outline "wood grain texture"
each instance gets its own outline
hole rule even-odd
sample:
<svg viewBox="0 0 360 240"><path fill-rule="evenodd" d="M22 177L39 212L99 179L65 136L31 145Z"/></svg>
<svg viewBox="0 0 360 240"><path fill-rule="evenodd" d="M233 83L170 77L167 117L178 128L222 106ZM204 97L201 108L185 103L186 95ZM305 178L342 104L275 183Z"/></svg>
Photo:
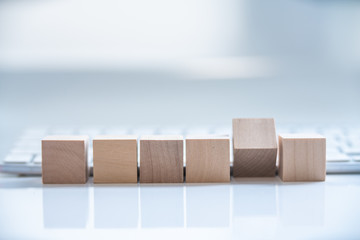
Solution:
<svg viewBox="0 0 360 240"><path fill-rule="evenodd" d="M223 182L230 182L230 141L229 137L203 136L204 137L190 136L186 140L186 182L191 183Z"/></svg>
<svg viewBox="0 0 360 240"><path fill-rule="evenodd" d="M122 136L98 136L94 138L93 143L93 165L94 183L137 183L137 136L128 136L124 135Z"/></svg>
<svg viewBox="0 0 360 240"><path fill-rule="evenodd" d="M279 136L279 175L283 182L304 181L325 181L326 173L326 138L320 135L314 134L283 134Z"/></svg>
<svg viewBox="0 0 360 240"><path fill-rule="evenodd" d="M83 184L87 182L88 178L87 151L88 152L88 136L47 136L42 141L42 179L44 184Z"/></svg>
<svg viewBox="0 0 360 240"><path fill-rule="evenodd" d="M233 177L270 177L275 176L276 170L277 143L274 119L242 119L233 119L233 152L234 156L233 167Z"/></svg>
<svg viewBox="0 0 360 240"><path fill-rule="evenodd" d="M140 183L183 183L183 136L163 136L159 135L157 136L142 136L140 139Z"/></svg>

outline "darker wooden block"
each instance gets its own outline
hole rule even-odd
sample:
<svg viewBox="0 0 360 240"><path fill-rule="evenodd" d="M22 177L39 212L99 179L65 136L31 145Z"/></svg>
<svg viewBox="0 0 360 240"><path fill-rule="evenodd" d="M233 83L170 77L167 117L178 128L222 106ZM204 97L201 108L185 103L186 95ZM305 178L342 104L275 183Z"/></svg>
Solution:
<svg viewBox="0 0 360 240"><path fill-rule="evenodd" d="M42 141L42 179L44 184L82 184L87 182L88 178L87 152L88 150L88 136L47 136Z"/></svg>
<svg viewBox="0 0 360 240"><path fill-rule="evenodd" d="M142 136L140 139L140 183L183 183L183 136L159 136Z"/></svg>
<svg viewBox="0 0 360 240"><path fill-rule="evenodd" d="M275 176L276 169L277 144L276 139L275 124L273 119L233 119L233 152L234 156L233 167L233 177L270 177Z"/></svg>
<svg viewBox="0 0 360 240"><path fill-rule="evenodd" d="M317 134L283 134L279 136L279 175L283 182L306 181L324 181L326 176L326 138Z"/></svg>
<svg viewBox="0 0 360 240"><path fill-rule="evenodd" d="M98 136L94 138L93 143L93 165L94 183L137 183L137 136L131 136L123 135L121 136Z"/></svg>
<svg viewBox="0 0 360 240"><path fill-rule="evenodd" d="M186 182L191 183L221 182L230 182L230 141L229 137L215 136L190 136L186 138Z"/></svg>

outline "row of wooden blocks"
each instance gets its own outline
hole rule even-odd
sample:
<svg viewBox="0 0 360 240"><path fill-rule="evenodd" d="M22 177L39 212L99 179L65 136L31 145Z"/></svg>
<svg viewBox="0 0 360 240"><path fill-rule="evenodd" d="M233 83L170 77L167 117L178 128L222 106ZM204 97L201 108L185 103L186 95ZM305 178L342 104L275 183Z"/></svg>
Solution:
<svg viewBox="0 0 360 240"><path fill-rule="evenodd" d="M279 177L284 181L324 181L326 173L326 141L324 137L317 135L279 135L279 148L276 139L275 123L273 119L233 119L233 177L275 177L277 153L279 149ZM155 135L153 136L142 136L139 141L140 162L139 179L140 183L184 183L184 158L186 158L186 182L192 183L221 182L230 182L230 138L226 136L190 136L185 139L185 150L183 136L171 136ZM88 136L48 136L42 140L42 173L43 183L57 184L68 183L86 183L88 178L87 154ZM138 183L138 177L138 143L137 136L98 136L93 139L93 167L94 183Z"/></svg>

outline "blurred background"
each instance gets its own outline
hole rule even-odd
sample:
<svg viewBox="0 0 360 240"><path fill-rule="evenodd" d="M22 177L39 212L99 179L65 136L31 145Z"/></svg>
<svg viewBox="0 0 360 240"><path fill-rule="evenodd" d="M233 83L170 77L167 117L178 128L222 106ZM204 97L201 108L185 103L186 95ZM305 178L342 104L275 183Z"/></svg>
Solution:
<svg viewBox="0 0 360 240"><path fill-rule="evenodd" d="M360 117L360 1L312 0L153 0L149 1L143 0L45 0L0 0L0 132L7 137L27 126L56 125L167 125L231 124L232 117L274 117L277 123L326 124L358 124Z"/></svg>

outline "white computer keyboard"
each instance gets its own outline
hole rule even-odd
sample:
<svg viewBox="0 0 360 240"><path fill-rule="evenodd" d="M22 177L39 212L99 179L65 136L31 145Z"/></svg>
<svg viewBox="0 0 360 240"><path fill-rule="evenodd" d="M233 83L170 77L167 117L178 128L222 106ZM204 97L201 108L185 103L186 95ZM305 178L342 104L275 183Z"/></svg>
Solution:
<svg viewBox="0 0 360 240"><path fill-rule="evenodd" d="M68 127L40 127L26 129L21 137L15 142L13 147L5 158L0 164L0 172L23 174L41 174L41 139L47 135L70 135L74 134L85 135L89 135L90 139L94 136L102 134L112 134L110 135L125 134L145 135L154 134L177 134L185 136L191 134L218 134L231 136L231 126L212 126L176 127L172 126L160 127L121 127L86 127L82 128ZM319 133L325 136L327 140L327 173L360 173L360 128L356 127L348 128L350 127L330 127L318 126L314 127L286 126L277 126L277 133L294 133L298 132L307 133ZM89 142L89 160L90 172L92 172L92 141Z"/></svg>

